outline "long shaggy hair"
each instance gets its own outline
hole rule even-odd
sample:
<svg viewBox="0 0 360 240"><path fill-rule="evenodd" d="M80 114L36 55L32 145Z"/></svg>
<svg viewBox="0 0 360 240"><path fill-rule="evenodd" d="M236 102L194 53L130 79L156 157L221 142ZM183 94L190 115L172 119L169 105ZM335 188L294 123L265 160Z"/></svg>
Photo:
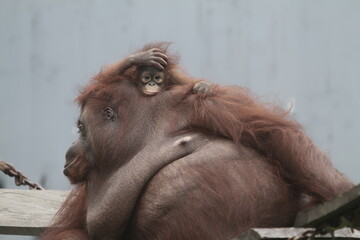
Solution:
<svg viewBox="0 0 360 240"><path fill-rule="evenodd" d="M269 161L277 167L280 174L293 185L296 191L305 192L315 204L327 200L353 185L347 179L334 168L327 155L322 151L307 137L299 123L289 117L289 111L284 110L275 104L265 103L260 102L255 95L245 88L234 86L225 86L211 85L211 92L207 94L203 93L193 94L192 90L195 83L201 81L186 74L178 65L179 57L169 51L169 43L152 43L144 46L140 51L158 48L169 57L169 63L165 73L170 76L169 89L183 89L186 93L183 99L190 107L193 126L208 130L213 134L222 136L232 140L237 144L241 144L254 148L269 159ZM134 82L132 75L116 76L105 75L102 70L81 93L76 100L83 106L90 95L94 92L100 92L112 83L126 79Z"/></svg>
<svg viewBox="0 0 360 240"><path fill-rule="evenodd" d="M215 85L210 85L211 91L207 93L193 93L193 86L201 79L195 79L184 73L178 65L179 58L168 51L169 43L154 43L145 46L141 51L158 48L170 58L165 73L168 77L169 84L166 91L173 91L181 95L181 103L188 105L190 127L204 130L214 135L221 136L231 140L240 147L244 146L251 147L264 156L275 168L279 177L283 179L300 195L305 195L309 200L307 207L319 202L326 201L351 188L353 184L334 168L327 155L317 147L313 143L305 134L300 124L289 117L288 111L283 110L276 105L262 103L247 89L239 87L226 87ZM86 239L85 233L80 231L86 229L86 182L75 185L74 189L60 210L55 221L52 226L61 227L51 229L45 234L44 239L52 239L67 230L74 231L79 230L78 235ZM133 71L138 71L134 66L122 75L110 73L105 69L99 72L82 91L77 98L77 101L82 108L91 98L97 97L96 101L109 102L115 96L110 94L111 85L119 81L135 82Z"/></svg>

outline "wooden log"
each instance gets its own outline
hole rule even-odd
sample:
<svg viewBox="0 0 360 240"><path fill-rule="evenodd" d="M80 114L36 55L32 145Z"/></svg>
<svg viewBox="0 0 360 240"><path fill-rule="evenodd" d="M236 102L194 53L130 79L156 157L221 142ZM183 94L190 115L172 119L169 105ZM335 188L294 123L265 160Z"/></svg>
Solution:
<svg viewBox="0 0 360 240"><path fill-rule="evenodd" d="M36 236L40 234L49 224L65 199L68 194L68 191L40 190L24 190L0 189L0 234L17 235L29 235Z"/></svg>

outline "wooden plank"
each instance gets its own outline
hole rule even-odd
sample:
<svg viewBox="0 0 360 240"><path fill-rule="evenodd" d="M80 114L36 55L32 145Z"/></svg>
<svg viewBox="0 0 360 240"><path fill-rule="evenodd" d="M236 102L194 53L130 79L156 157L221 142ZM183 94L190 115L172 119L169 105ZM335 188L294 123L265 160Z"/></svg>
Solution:
<svg viewBox="0 0 360 240"><path fill-rule="evenodd" d="M298 213L294 226L297 227L316 227L320 224L322 224L330 220L333 220L349 213L353 212L360 207L360 185L358 185L349 191L344 193L330 201L324 203L314 208Z"/></svg>
<svg viewBox="0 0 360 240"><path fill-rule="evenodd" d="M4 189L0 189L0 234L17 235L28 235L37 236L48 226L55 214L68 194L68 191L40 190L24 190Z"/></svg>
<svg viewBox="0 0 360 240"><path fill-rule="evenodd" d="M309 230L314 230L310 228L254 228L242 234L237 237L231 240L264 240L262 239L271 240L283 240L281 239L287 240L296 236L301 236L301 234ZM348 228L344 228L334 232L334 237L337 239L349 239L347 240L356 239L360 239L360 231L352 230ZM329 233L324 235L315 235L315 239L330 240L335 239Z"/></svg>
<svg viewBox="0 0 360 240"><path fill-rule="evenodd" d="M24 190L0 189L0 234L21 235L31 235L35 236L40 234L49 224L62 203L68 194L68 191L60 191L46 190L42 191L32 190ZM350 191L329 202L323 204L313 209L298 214L296 222L296 226L302 226L322 222L327 219L332 219L345 211L350 211L355 207L359 207L360 195L360 184ZM241 235L237 239L263 239L263 236L273 236L278 239L295 236L300 232L305 230L301 228L281 228L279 229L253 229ZM360 235L358 231L354 231L353 235L343 235L351 239L360 239Z"/></svg>

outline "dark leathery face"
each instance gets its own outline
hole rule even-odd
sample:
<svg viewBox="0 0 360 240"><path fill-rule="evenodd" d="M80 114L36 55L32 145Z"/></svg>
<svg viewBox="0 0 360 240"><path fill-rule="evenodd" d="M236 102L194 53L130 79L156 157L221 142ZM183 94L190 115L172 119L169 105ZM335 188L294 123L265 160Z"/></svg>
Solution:
<svg viewBox="0 0 360 240"><path fill-rule="evenodd" d="M147 67L145 68L141 68L139 71L137 80L140 90L146 95L155 95L164 89L165 85L165 73L153 67Z"/></svg>

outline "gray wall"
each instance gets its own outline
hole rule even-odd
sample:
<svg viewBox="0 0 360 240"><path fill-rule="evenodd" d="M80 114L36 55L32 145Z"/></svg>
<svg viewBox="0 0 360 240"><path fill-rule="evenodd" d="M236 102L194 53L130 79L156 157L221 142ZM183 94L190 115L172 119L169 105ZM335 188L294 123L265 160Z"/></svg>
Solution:
<svg viewBox="0 0 360 240"><path fill-rule="evenodd" d="M62 173L66 149L77 137L75 125L79 110L73 101L78 91L101 66L121 58L146 43L154 41L174 41L172 48L183 56L181 63L190 74L222 84L242 85L250 88L259 95L287 104L291 102L295 104L294 115L305 127L307 132L320 147L330 154L336 166L354 181L360 183L360 150L358 138L360 134L360 78L360 0L279 1L195 0L174 1L160 0L145 1L137 0L120 1L50 0L0 0L0 158L13 164L35 181L42 181L48 189L68 189L69 185ZM10 188L14 187L12 181L0 174L0 179Z"/></svg>

